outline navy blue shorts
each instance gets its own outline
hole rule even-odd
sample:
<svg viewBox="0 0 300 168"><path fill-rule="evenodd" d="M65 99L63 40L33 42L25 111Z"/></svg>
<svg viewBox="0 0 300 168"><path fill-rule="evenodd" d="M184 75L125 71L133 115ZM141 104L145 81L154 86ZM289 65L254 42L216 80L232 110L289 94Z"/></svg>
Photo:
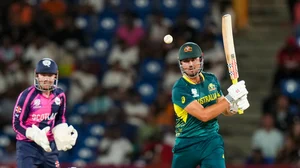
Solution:
<svg viewBox="0 0 300 168"><path fill-rule="evenodd" d="M59 153L56 147L56 145L54 141L50 142L50 146L52 150L52 152L47 152L43 150L44 149L35 143L36 142L17 141L16 146L16 150L17 150L16 154L17 158L17 168L60 168L58 158Z"/></svg>

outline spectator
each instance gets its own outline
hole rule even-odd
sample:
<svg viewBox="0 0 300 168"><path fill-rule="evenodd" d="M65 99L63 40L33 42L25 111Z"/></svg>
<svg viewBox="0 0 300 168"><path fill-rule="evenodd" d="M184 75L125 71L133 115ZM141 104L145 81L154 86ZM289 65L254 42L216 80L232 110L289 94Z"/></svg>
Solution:
<svg viewBox="0 0 300 168"><path fill-rule="evenodd" d="M173 47L169 49L166 53L165 60L166 64L176 64L178 67L178 61L177 54L179 49L181 45L185 43L185 38L180 36L175 36L174 38Z"/></svg>
<svg viewBox="0 0 300 168"><path fill-rule="evenodd" d="M90 94L88 99L84 100L87 102L88 110L90 114L90 115L105 114L109 111L110 107L111 109L113 105L113 102L111 98L107 95L105 91L102 87L103 86L99 85L94 88L90 90Z"/></svg>
<svg viewBox="0 0 300 168"><path fill-rule="evenodd" d="M291 4L294 6L292 6L293 8L292 11L293 9L292 13L293 11L292 15L294 20L293 21L294 26L300 25L300 1L298 0L291 0L289 1L293 1L295 2Z"/></svg>
<svg viewBox="0 0 300 168"><path fill-rule="evenodd" d="M34 74L32 68L30 66L30 62L23 62L20 60L18 60L19 67L18 68L14 73L14 79L16 86L17 87L21 89L25 89L26 88L32 84L32 79L34 79Z"/></svg>
<svg viewBox="0 0 300 168"><path fill-rule="evenodd" d="M252 149L259 148L260 148L263 154L266 158L273 159L276 157L277 153L280 149L282 147L283 141L283 136L281 132L277 129L274 126L274 119L272 115L268 114L264 114L262 117L261 123L262 127L255 131L252 137Z"/></svg>
<svg viewBox="0 0 300 168"><path fill-rule="evenodd" d="M25 52L23 58L24 61L30 61L31 63L31 67L34 68L38 61L42 59L43 58L50 58L54 60L56 60L55 54L54 56L51 52L47 37L44 35L40 34L36 34L34 40L25 50Z"/></svg>
<svg viewBox="0 0 300 168"><path fill-rule="evenodd" d="M166 70L164 74L164 78L163 78L164 80L162 81L162 85L165 92L169 92L170 93L172 89L173 85L176 81L177 80L179 79L182 74L178 71L178 64L167 64L166 66Z"/></svg>
<svg viewBox="0 0 300 168"><path fill-rule="evenodd" d="M108 1L106 0L86 0L82 1L82 5L81 3L82 6L85 5L95 13L99 14L100 13L104 10L106 6L105 7L105 3L109 3L105 1Z"/></svg>
<svg viewBox="0 0 300 168"><path fill-rule="evenodd" d="M130 163L130 155L133 151L133 147L129 140L121 136L120 128L117 126L110 126L105 132L105 134L99 145L99 156L97 160L97 162L103 165L125 165Z"/></svg>
<svg viewBox="0 0 300 168"><path fill-rule="evenodd" d="M138 46L143 37L144 37L145 33L142 27L134 23L136 18L134 14L129 12L125 15L124 21L121 25L117 30L117 38L125 41L128 46Z"/></svg>
<svg viewBox="0 0 300 168"><path fill-rule="evenodd" d="M134 66L138 64L139 60L139 55L138 57L139 49L137 46L128 46L128 44L123 40L118 40L118 42L114 45L110 54L108 57L108 64L111 65L117 62L119 62L122 69L132 71L134 70Z"/></svg>
<svg viewBox="0 0 300 168"><path fill-rule="evenodd" d="M250 157L247 159L246 164L249 165L259 165L270 164L271 161L269 159L265 158L261 150L261 149L258 148L254 149L256 148L252 149L252 151Z"/></svg>
<svg viewBox="0 0 300 168"><path fill-rule="evenodd" d="M130 92L127 94L131 96L126 100L125 101L123 105L124 109L124 110L127 116L127 122L138 127L144 125L145 123L146 118L147 118L149 113L149 109L148 105L147 105L141 101L141 98L139 94L135 92Z"/></svg>
<svg viewBox="0 0 300 168"><path fill-rule="evenodd" d="M155 115L153 113L149 113L147 117L145 119L145 124L144 124L139 127L138 128L138 137L137 135L139 146L143 146L144 143L155 137L159 132L159 128L157 124L156 125Z"/></svg>
<svg viewBox="0 0 300 168"><path fill-rule="evenodd" d="M292 123L293 123L293 117L294 117L291 110L290 106L291 106L290 100L286 96L282 95L280 95L277 99L275 106L276 108L274 112L273 113L275 121L275 127L280 130L284 132L285 132L290 128Z"/></svg>
<svg viewBox="0 0 300 168"><path fill-rule="evenodd" d="M295 38L296 37L289 37L286 42L285 44L280 50L277 56L277 70L275 74L273 85L273 88L278 88L281 80L283 79L292 78L300 78L299 72L300 68L300 47L299 47Z"/></svg>
<svg viewBox="0 0 300 168"><path fill-rule="evenodd" d="M10 139L9 143L8 144L5 148L5 152L3 156L0 157L0 163L3 164L11 164L15 163L16 159L17 159L16 156L16 152L15 154L16 148L15 142L16 143L15 141L17 140Z"/></svg>
<svg viewBox="0 0 300 168"><path fill-rule="evenodd" d="M17 60L20 59L21 55L22 55L23 49L20 45L14 45L10 36L9 35L5 35L7 36L2 37L2 44L0 48L0 63L1 65L4 64L3 66L6 66L6 68L11 69L11 70L16 68L17 64Z"/></svg>
<svg viewBox="0 0 300 168"><path fill-rule="evenodd" d="M101 85L97 85L97 86L88 91L83 98L82 102L80 104L81 106L86 107L86 111L85 112L82 116L84 119L85 123L89 124L90 123L99 123L105 121L107 117L107 113L114 107L114 103L110 96L108 95L106 90L103 89Z"/></svg>
<svg viewBox="0 0 300 168"><path fill-rule="evenodd" d="M175 122L175 115L174 113L173 104L170 98L170 93L168 92L161 92L157 97L153 104L152 103L151 113L154 113L156 118L156 123L160 128L163 131L168 130L174 128Z"/></svg>
<svg viewBox="0 0 300 168"><path fill-rule="evenodd" d="M74 17L70 16L66 16L63 24L60 25L60 27L56 27L55 31L53 35L52 40L56 42L59 45L64 45L65 48L69 50L74 50L82 46L86 46L86 43L84 33L80 29L76 27L74 21Z"/></svg>
<svg viewBox="0 0 300 168"><path fill-rule="evenodd" d="M133 78L128 72L123 70L120 64L120 62L114 62L116 63L112 64L111 69L109 69L104 73L102 81L102 85L105 89L114 88L118 88L121 90L125 91L132 87L133 85Z"/></svg>
<svg viewBox="0 0 300 168"><path fill-rule="evenodd" d="M32 7L32 6L29 5L26 0L19 0L21 1L17 1L13 3L12 3L9 9L9 15L8 15L10 23L13 25L11 26L24 27L29 27L33 20L34 14Z"/></svg>
<svg viewBox="0 0 300 168"><path fill-rule="evenodd" d="M205 58L205 64L204 66L206 71L215 74L219 81L220 81L224 78L225 72L227 67L223 65L226 65L226 60L224 56L223 46L216 40L216 36L212 33L214 32L207 31L202 33L204 34L198 39L201 44L202 49L205 51L204 60Z"/></svg>
<svg viewBox="0 0 300 168"><path fill-rule="evenodd" d="M170 28L169 25L164 22L164 18L162 13L161 13L158 12L153 14L150 20L149 33L149 37L151 42L156 43L162 43L163 41L163 37L167 34L168 34Z"/></svg>
<svg viewBox="0 0 300 168"><path fill-rule="evenodd" d="M291 22L292 23L294 23L295 19L295 12L294 14L295 10L295 7L298 0L287 0L288 10L289 8L289 14Z"/></svg>
<svg viewBox="0 0 300 168"><path fill-rule="evenodd" d="M295 121L292 127L291 132L291 134L290 132L292 138L295 142L296 146L296 148L300 149L300 123L298 119L297 121Z"/></svg>
<svg viewBox="0 0 300 168"><path fill-rule="evenodd" d="M40 8L44 11L50 14L52 17L56 26L54 27L57 27L63 24L65 15L66 15L67 10L67 6L63 0L46 0L48 1L44 1L40 4Z"/></svg>
<svg viewBox="0 0 300 168"><path fill-rule="evenodd" d="M81 101L82 97L89 91L96 86L98 81L96 75L93 74L89 72L89 68L88 62L85 62L85 64L80 64L78 61L77 66L78 64L78 69L75 70L70 77L71 83L69 90L69 96L70 105L72 106L76 104Z"/></svg>
<svg viewBox="0 0 300 168"><path fill-rule="evenodd" d="M285 143L283 147L278 153L276 157L276 164L293 164L298 163L300 159L299 152L299 148L296 147L296 143L292 137L291 136L287 136L285 142Z"/></svg>
<svg viewBox="0 0 300 168"><path fill-rule="evenodd" d="M197 32L193 27L189 26L188 22L187 15L180 15L177 19L175 23L175 25L173 25L170 31L171 31L171 33L174 37L181 36L186 40L184 41L196 41L196 39L194 39L198 36L196 36Z"/></svg>

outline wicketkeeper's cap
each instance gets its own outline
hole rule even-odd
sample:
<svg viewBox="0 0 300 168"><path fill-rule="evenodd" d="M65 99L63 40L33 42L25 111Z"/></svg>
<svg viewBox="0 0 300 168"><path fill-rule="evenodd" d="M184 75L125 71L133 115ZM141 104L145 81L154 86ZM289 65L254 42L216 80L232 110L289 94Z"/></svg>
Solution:
<svg viewBox="0 0 300 168"><path fill-rule="evenodd" d="M179 50L179 55L178 60L180 60L180 61L184 59L191 58L195 58L199 57L203 55L203 53L201 49L196 43L192 42L187 42L181 46Z"/></svg>

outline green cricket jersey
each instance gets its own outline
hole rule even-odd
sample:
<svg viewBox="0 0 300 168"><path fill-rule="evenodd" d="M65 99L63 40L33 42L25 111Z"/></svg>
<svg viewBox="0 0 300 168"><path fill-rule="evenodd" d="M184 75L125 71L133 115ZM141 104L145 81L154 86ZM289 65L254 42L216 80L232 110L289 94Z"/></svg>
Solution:
<svg viewBox="0 0 300 168"><path fill-rule="evenodd" d="M201 76L202 82L198 84L194 83L184 76L179 79L174 85L172 91L172 100L174 108L176 115L176 141L182 138L202 137L206 137L213 133L217 133L219 129L217 118L211 120L207 122L203 122L199 120L191 115L186 111L184 109L188 104L195 100L197 100L202 106L206 107L215 104L218 98L224 95L221 90L220 85L215 75L206 72L202 72Z"/></svg>

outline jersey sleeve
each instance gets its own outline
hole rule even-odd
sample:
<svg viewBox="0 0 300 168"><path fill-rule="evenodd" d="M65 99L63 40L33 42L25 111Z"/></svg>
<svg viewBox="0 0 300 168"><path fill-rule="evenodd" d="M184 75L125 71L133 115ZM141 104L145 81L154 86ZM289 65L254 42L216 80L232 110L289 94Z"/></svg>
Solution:
<svg viewBox="0 0 300 168"><path fill-rule="evenodd" d="M218 93L218 98L222 97L223 96L224 96L222 91L221 88L220 84L216 76L214 76L214 78L215 80Z"/></svg>
<svg viewBox="0 0 300 168"><path fill-rule="evenodd" d="M196 99L194 98L193 98L191 93L189 93L187 89L183 87L174 87L172 90L172 100L173 104L175 104L181 108L183 109L189 104Z"/></svg>
<svg viewBox="0 0 300 168"><path fill-rule="evenodd" d="M58 113L55 119L55 126L62 123L66 123L66 115L65 117L66 111L66 97L64 92L61 92L59 95L59 96L61 100L61 105L58 111Z"/></svg>
<svg viewBox="0 0 300 168"><path fill-rule="evenodd" d="M17 101L14 107L13 115L12 119L13 119L12 123L14 131L16 132L18 137L16 138L22 138L26 137L26 132L27 126L24 125L24 121L25 122L30 111L30 104L29 100L34 90L35 89L31 88L22 92L18 97Z"/></svg>

